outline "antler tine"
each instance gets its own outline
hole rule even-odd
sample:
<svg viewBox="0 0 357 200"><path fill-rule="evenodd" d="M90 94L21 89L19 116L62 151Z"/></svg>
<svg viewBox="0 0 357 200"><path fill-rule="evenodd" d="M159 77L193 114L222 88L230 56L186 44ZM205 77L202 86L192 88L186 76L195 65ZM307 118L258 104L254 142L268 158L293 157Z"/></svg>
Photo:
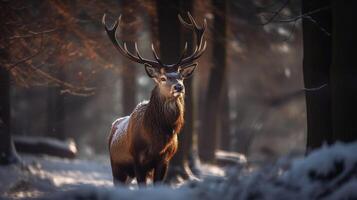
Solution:
<svg viewBox="0 0 357 200"><path fill-rule="evenodd" d="M196 36L196 43L195 48L192 54L189 56L185 58L182 56L177 64L175 64L176 67L180 65L184 65L193 61L202 55L206 48L207 43L205 42L207 41L203 41L203 37L205 30L207 26L207 22L205 18L204 21L203 26L199 26L194 19L190 13L189 11L187 14L190 22L186 22L181 16L182 15L178 15L179 20L185 27L190 29L193 30Z"/></svg>
<svg viewBox="0 0 357 200"><path fill-rule="evenodd" d="M204 19L204 23L202 28L205 30L207 26L207 21L205 17Z"/></svg>
<svg viewBox="0 0 357 200"><path fill-rule="evenodd" d="M155 47L154 49L154 45L152 42L151 47L155 60L159 63L161 64L159 65L166 66L161 62L160 58L159 58L157 53L156 52Z"/></svg>
<svg viewBox="0 0 357 200"><path fill-rule="evenodd" d="M198 29L199 29L199 27L194 19L190 13L191 12L187 12L189 18L192 26L193 24L195 28Z"/></svg>
<svg viewBox="0 0 357 200"><path fill-rule="evenodd" d="M104 14L102 18L102 23L106 28L106 14Z"/></svg>
<svg viewBox="0 0 357 200"><path fill-rule="evenodd" d="M186 28L190 28L191 29L192 28L192 24L188 23L184 20L183 19L179 13L178 16L179 20Z"/></svg>
<svg viewBox="0 0 357 200"><path fill-rule="evenodd" d="M140 59L134 55L129 51L127 47L126 42L123 43L123 44L125 52L125 54L131 58L135 59L136 60L137 59L142 60Z"/></svg>
<svg viewBox="0 0 357 200"><path fill-rule="evenodd" d="M185 55L186 55L188 47L188 43L186 41L185 43L184 50L183 50L181 55L178 60L178 62L173 66L178 66L181 62Z"/></svg>
<svg viewBox="0 0 357 200"><path fill-rule="evenodd" d="M198 49L201 50L202 48L202 44L205 45L206 41L203 42L203 32L200 37L201 38L198 38L196 39L200 41L197 41L198 45Z"/></svg>
<svg viewBox="0 0 357 200"><path fill-rule="evenodd" d="M191 56L187 58L187 61L188 60L192 59L194 60L198 58L203 54L206 49L207 43L207 41L204 41L203 46L202 43L198 46L196 46L195 51ZM186 61L186 60L185 58L184 61Z"/></svg>
<svg viewBox="0 0 357 200"><path fill-rule="evenodd" d="M123 47L121 46L117 40L116 35L116 31L118 27L121 20L121 15L117 18L119 19L115 21L113 26L109 28L107 27L106 22L106 14L104 14L102 20L102 22L109 37L114 45L121 54L137 62L141 62L141 60L137 57L133 55L128 51L126 43L124 41Z"/></svg>
<svg viewBox="0 0 357 200"><path fill-rule="evenodd" d="M134 46L135 44L135 50L137 55L140 60L144 60L143 59L139 51L137 43L135 42Z"/></svg>
<svg viewBox="0 0 357 200"><path fill-rule="evenodd" d="M203 47L202 48L200 47L201 45L200 46L196 46L194 52L189 56L183 59L182 58L181 65L183 65L189 63L195 60L201 56L204 52L206 49L206 44L207 44L205 40Z"/></svg>
<svg viewBox="0 0 357 200"><path fill-rule="evenodd" d="M106 14L104 14L102 18L102 24L103 24L108 35L111 34L110 37L114 35L115 37L116 30L118 26L118 24L119 24L117 20L114 22L113 26L108 28L106 24ZM111 37L110 39L112 39Z"/></svg>
<svg viewBox="0 0 357 200"><path fill-rule="evenodd" d="M119 16L118 20L115 21L113 26L108 28L106 24L106 14L104 14L102 20L102 22L106 31L108 36L115 47L119 52L120 53L124 56L135 62L142 64L146 63L154 67L160 67L161 63L162 64L158 59L157 62L156 62L152 60L145 59L141 56L136 43L135 44L135 49L137 56L136 56L129 51L125 42L124 41L123 46L119 43L116 37L116 31L121 21L121 19L122 15Z"/></svg>
<svg viewBox="0 0 357 200"><path fill-rule="evenodd" d="M205 41L203 45L203 46L198 53L197 52L196 58L200 57L204 52L206 49L207 45L207 41Z"/></svg>

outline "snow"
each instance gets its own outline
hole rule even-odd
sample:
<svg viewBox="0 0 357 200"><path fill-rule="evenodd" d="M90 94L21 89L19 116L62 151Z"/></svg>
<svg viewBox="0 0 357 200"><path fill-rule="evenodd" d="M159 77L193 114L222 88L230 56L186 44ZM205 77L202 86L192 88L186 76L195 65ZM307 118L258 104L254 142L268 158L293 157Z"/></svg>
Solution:
<svg viewBox="0 0 357 200"><path fill-rule="evenodd" d="M267 164L260 168L253 168L248 164L240 165L230 168L221 168L210 165L204 165L201 170L210 171L202 179L188 182L178 187L171 187L167 185L151 186L144 188L138 188L134 186L126 186L112 187L110 169L107 161L103 159L99 162L95 160L67 160L44 157L40 158L26 156L26 162L31 163L28 168L14 167L0 167L0 173L1 181L0 190L3 197L20 198L33 197L43 199L122 199L143 199L147 200L174 199L218 199L223 200L244 199L263 199L267 200L286 199L324 199L328 200L341 199L357 199L357 143L349 144L339 143L329 147L324 147L303 158L284 157L274 164Z"/></svg>
<svg viewBox="0 0 357 200"><path fill-rule="evenodd" d="M122 137L123 137L126 132L126 130L128 126L130 117L129 116L125 116L125 117L120 118L116 120L113 122L112 126L116 128L112 139L111 144L112 145L119 142Z"/></svg>
<svg viewBox="0 0 357 200"><path fill-rule="evenodd" d="M27 155L21 155L24 162L24 166L4 166L0 167L0 197L23 198L46 196L54 192L59 192L79 188L85 186L94 186L98 187L103 186L107 187L112 186L112 178L109 163L106 159L98 158L100 160L74 160L64 159L47 156L38 157Z"/></svg>
<svg viewBox="0 0 357 200"><path fill-rule="evenodd" d="M283 159L274 166L268 166L255 172L246 175L242 175L237 179L233 181L235 185L239 184L239 187L226 185L238 194L235 199L249 199L253 197L264 197L263 199L343 199L352 195L357 196L357 191L350 190L356 184L354 183L357 173L357 143L345 145L339 143L329 147L324 147L317 151L313 152L305 158L294 159L291 163Z"/></svg>

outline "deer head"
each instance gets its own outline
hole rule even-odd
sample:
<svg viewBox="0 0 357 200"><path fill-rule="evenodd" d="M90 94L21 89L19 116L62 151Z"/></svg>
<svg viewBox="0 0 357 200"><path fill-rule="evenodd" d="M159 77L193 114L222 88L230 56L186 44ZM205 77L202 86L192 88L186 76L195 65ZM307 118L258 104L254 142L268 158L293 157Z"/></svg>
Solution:
<svg viewBox="0 0 357 200"><path fill-rule="evenodd" d="M104 14L102 21L108 36L117 50L124 56L133 61L144 65L147 75L154 80L160 90L160 93L165 96L171 98L177 98L183 96L185 91L183 80L191 76L198 64L194 61L202 55L206 48L206 41L203 41L203 37L207 24L205 19L202 27L198 26L197 24L189 12L188 11L189 22L184 21L180 15L178 15L179 20L183 25L185 27L194 31L196 38L196 44L193 52L191 55L187 55L187 42L186 42L183 50L177 62L173 64L163 64L157 54L153 44L151 44L152 52L155 60L144 59L139 52L137 42L134 43L135 49L135 54L129 52L125 42L121 46L116 37L116 32L121 20L121 15L111 28L107 28L105 20L106 15Z"/></svg>

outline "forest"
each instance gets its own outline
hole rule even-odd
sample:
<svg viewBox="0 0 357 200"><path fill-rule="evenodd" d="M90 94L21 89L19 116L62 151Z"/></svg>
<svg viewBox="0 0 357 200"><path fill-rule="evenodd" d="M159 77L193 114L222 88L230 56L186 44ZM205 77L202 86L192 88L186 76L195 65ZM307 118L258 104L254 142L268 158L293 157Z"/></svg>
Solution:
<svg viewBox="0 0 357 200"><path fill-rule="evenodd" d="M210 199L357 199L357 85L357 61L354 57L357 50L357 29L355 25L357 1L348 0L156 0L0 0L0 199Z"/></svg>

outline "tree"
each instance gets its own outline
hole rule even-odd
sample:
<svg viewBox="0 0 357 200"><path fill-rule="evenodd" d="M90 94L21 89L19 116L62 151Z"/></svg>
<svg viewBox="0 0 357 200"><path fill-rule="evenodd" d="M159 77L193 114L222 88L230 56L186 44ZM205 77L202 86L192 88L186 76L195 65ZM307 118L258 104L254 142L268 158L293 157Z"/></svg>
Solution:
<svg viewBox="0 0 357 200"><path fill-rule="evenodd" d="M315 23L307 18L303 18L303 46L304 44L303 66L304 80L305 88L313 88L327 83L327 86L317 91L306 91L307 130L307 151L320 147L324 143L330 143L332 142L331 93L330 77L331 55L331 37L321 30L320 26L327 30L329 32L331 32L331 14L330 10L324 10L313 15L313 19L317 22ZM302 2L302 13L307 13L331 4L329 0L306 0Z"/></svg>
<svg viewBox="0 0 357 200"><path fill-rule="evenodd" d="M121 76L122 80L122 92L123 92L122 96L123 114L128 115L132 112L135 107L137 102L136 97L137 91L136 78L137 74L136 67L134 63L127 59L123 59L122 62L123 71L123 75ZM137 28L133 22L137 21L137 17L141 11L137 8L133 9L133 1L129 0L118 0L121 9L120 13L123 15L123 19L126 25L121 27L121 32L124 37L123 41L127 43L135 40L137 35Z"/></svg>
<svg viewBox="0 0 357 200"><path fill-rule="evenodd" d="M192 1L166 1L162 0L157 2L158 28L160 43L160 53L161 57L164 62L172 63L176 61L181 53L181 51L184 47L184 43L186 40L189 44L193 44L193 36L192 32L186 30L185 33L182 29L182 27L179 23L177 16L180 14L186 19L186 12L192 10ZM191 78L184 81L185 89L185 124L179 135L179 146L178 150L170 163L168 174L168 180L173 180L178 177L186 179L193 177L188 164L188 159L192 151L192 147L194 119L194 112L192 78ZM192 47L186 53L192 53Z"/></svg>
<svg viewBox="0 0 357 200"><path fill-rule="evenodd" d="M357 127L355 115L357 108L356 104L357 96L355 92L356 81L355 76L357 71L354 66L357 64L353 54L356 50L356 41L355 36L357 32L352 19L356 17L354 10L356 3L355 1L343 1L343 3L336 1L315 1L303 1L303 13L308 13L323 8L328 8L310 15L315 21L306 18L303 22L304 50L304 75L305 87L315 87L318 85L327 84L327 86L316 92L306 92L307 115L308 126L307 151L320 147L324 143L331 144L337 141L349 142L357 140Z"/></svg>
<svg viewBox="0 0 357 200"><path fill-rule="evenodd" d="M332 11L332 62L330 71L332 114L333 141L354 142L357 138L357 125L356 121L357 105L357 96L356 89L357 81L356 77L357 73L357 61L356 57L357 43L357 30L354 19L356 19L357 15L355 10L357 6L357 2L352 0L346 1L332 1L331 7Z"/></svg>
<svg viewBox="0 0 357 200"><path fill-rule="evenodd" d="M0 145L1 164L16 163L19 159L15 150L11 135L11 127L10 86L14 83L27 88L33 85L51 85L59 86L66 92L75 94L86 95L93 93L93 88L89 88L80 86L79 87L63 81L51 75L51 70L40 67L47 60L43 56L41 60L34 59L41 54L43 49L49 42L44 37L56 31L55 25L57 24L55 18L47 16L40 20L42 23L38 23L34 18L38 19L37 12L31 12L32 8L50 13L49 9L45 9L46 2L20 1L0 1L0 29L2 37L0 41L0 132L1 136ZM52 37L51 39L63 42L59 34L58 37ZM49 22L44 24L43 21Z"/></svg>
<svg viewBox="0 0 357 200"><path fill-rule="evenodd" d="M47 132L48 136L49 136L62 140L66 139L65 130L65 94L62 94L61 91L62 89L58 87L49 87L47 90ZM56 64L58 69L59 69L56 74L59 79L64 80L65 78L65 72L63 68L64 63L60 61L56 63L54 58L52 58L54 64L55 62ZM53 54L52 57L54 56Z"/></svg>
<svg viewBox="0 0 357 200"><path fill-rule="evenodd" d="M220 141L219 139L220 145L220 149L228 151L232 150L231 149L231 142L232 136L231 138L230 118L230 107L229 103L230 103L229 99L228 90L228 84L226 78L223 85L222 98L222 102L220 105L219 114L219 118L220 120L218 121L219 125L219 135Z"/></svg>
<svg viewBox="0 0 357 200"><path fill-rule="evenodd" d="M66 138L65 135L65 127L64 123L65 117L65 112L64 99L65 95L61 93L61 89L57 87L50 87L49 89L48 87L47 100L47 131L48 136L49 136L63 140Z"/></svg>
<svg viewBox="0 0 357 200"><path fill-rule="evenodd" d="M10 109L10 76L8 70L2 66L0 66L0 122L0 138L1 136L0 145L0 165L16 163L20 160L16 152L12 139L11 135L10 114L11 114ZM5 52L0 52L2 54Z"/></svg>
<svg viewBox="0 0 357 200"><path fill-rule="evenodd" d="M214 161L215 155L215 151L218 145L217 141L218 139L217 130L219 117L219 107L222 101L222 93L225 79L226 67L225 58L226 60L226 47L225 43L226 37L226 1L218 0L213 0L214 17L213 32L213 53L214 57L213 61L213 65L210 71L207 93L205 97L205 103L203 117L201 127L199 134L199 152L200 158L204 161Z"/></svg>
<svg viewBox="0 0 357 200"><path fill-rule="evenodd" d="M11 129L10 120L11 116L10 101L10 74L9 69L4 65L6 64L0 61L0 139L0 165L4 165L9 164L18 163L20 159L17 154L16 150L14 146L11 134ZM9 4L2 2L0 5L0 10L2 11L0 15L0 30L4 38L8 38L11 32L5 25L5 23L9 13ZM7 60L9 56L7 49L9 44L5 39L5 43L0 43L0 56L1 60Z"/></svg>

